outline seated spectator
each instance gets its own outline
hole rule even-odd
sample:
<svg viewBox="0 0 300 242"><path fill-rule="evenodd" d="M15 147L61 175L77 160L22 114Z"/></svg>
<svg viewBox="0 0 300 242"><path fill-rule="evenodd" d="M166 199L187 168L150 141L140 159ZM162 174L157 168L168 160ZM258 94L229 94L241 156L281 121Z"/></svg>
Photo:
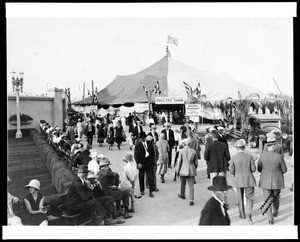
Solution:
<svg viewBox="0 0 300 242"><path fill-rule="evenodd" d="M134 191L135 187L135 183L137 179L137 174L138 172L137 167L133 159L133 157L131 153L126 153L126 154L123 159L124 163L124 172L119 188L122 191L128 191L130 196L131 206L129 212L135 212L134 206L135 202L135 193Z"/></svg>
<svg viewBox="0 0 300 242"><path fill-rule="evenodd" d="M93 197L93 193L94 185L87 180L88 168L86 165L80 165L77 170L77 178L71 185L68 190L66 201L65 206L66 204L66 214L71 215L81 213L88 213L92 220L92 225L103 225L103 220L105 225L111 225L117 223L109 218L109 214L98 199Z"/></svg>
<svg viewBox="0 0 300 242"><path fill-rule="evenodd" d="M117 215L120 216L124 214L124 219L132 218L132 216L129 212L129 192L119 190L117 182L116 175L118 178L118 175L109 168L109 165L111 165L109 161L106 157L104 157L100 159L99 167L100 165L100 170L98 174L98 179L100 182L102 186L102 190L108 195L113 197L116 204L117 211ZM121 207L121 200L122 200L125 213L122 212Z"/></svg>
<svg viewBox="0 0 300 242"><path fill-rule="evenodd" d="M29 193L25 196L24 200L28 214L28 221L29 225L41 225L47 226L48 224L48 219L46 214L47 210L46 212L43 207L44 200L44 196L40 191L40 183L37 179L33 179L25 187L29 189Z"/></svg>
<svg viewBox="0 0 300 242"><path fill-rule="evenodd" d="M80 150L81 150L82 147L83 149L83 144L80 143L81 139L80 138L76 138L74 141L74 142L71 147L71 157L74 157L75 153L75 151Z"/></svg>
<svg viewBox="0 0 300 242"><path fill-rule="evenodd" d="M8 192L7 203L7 219L8 217L7 225L9 226L13 226L22 225L22 221L21 221L20 217L16 216L13 211L13 206L11 205L19 202L19 200L18 198L13 196ZM8 185L10 184L10 180L8 176L7 179Z"/></svg>
<svg viewBox="0 0 300 242"><path fill-rule="evenodd" d="M90 152L91 146L87 143L85 143L83 147L83 150L80 155L76 158L75 159L74 163L74 167L76 167L80 165L88 165L89 161L93 158L90 157Z"/></svg>

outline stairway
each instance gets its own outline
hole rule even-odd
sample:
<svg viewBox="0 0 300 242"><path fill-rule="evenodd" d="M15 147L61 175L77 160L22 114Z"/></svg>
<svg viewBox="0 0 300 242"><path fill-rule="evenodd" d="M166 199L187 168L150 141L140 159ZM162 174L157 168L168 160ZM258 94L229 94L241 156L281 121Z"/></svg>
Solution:
<svg viewBox="0 0 300 242"><path fill-rule="evenodd" d="M51 175L48 170L44 162L40 156L36 147L30 137L24 137L19 139L13 138L8 138L7 153L7 173L11 181L8 187L8 192L22 200L27 193L28 193L28 189L23 188L30 182L31 179L36 179L40 181L41 187L41 192L46 196L56 193L56 189L51 183Z"/></svg>

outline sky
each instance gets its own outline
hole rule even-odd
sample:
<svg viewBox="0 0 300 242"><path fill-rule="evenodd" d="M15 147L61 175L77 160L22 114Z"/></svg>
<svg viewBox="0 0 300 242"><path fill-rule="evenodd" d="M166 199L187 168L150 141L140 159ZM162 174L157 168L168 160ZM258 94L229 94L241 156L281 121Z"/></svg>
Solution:
<svg viewBox="0 0 300 242"><path fill-rule="evenodd" d="M293 95L293 21L292 17L273 16L269 17L264 16L254 17L230 16L200 15L186 13L187 18L179 10L177 16L175 11L168 15L168 10L172 9L170 5L165 10L165 15L151 17L148 13L154 8L144 10L144 15L139 11L132 10L132 14L116 15L122 10L107 12L107 17L99 16L90 9L91 15L87 14L83 16L72 14L72 7L62 14L57 16L51 11L42 12L25 15L11 14L13 10L7 12L13 17L7 16L7 80L8 94L12 92L11 78L10 71L24 72L24 93L41 94L46 92L47 88L70 88L72 101L82 100L83 92L83 83L91 92L92 80L99 91L107 86L118 75L126 75L138 72L157 62L166 54L167 36L169 35L178 39L178 45L168 45L172 58L201 70L224 73L236 80L250 86L256 87L267 93L279 93L274 78L283 94Z"/></svg>

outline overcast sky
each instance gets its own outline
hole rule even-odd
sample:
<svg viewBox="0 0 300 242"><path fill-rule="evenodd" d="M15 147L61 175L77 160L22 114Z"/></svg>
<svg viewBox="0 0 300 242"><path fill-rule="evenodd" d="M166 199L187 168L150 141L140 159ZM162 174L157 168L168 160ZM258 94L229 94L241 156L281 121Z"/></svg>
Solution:
<svg viewBox="0 0 300 242"><path fill-rule="evenodd" d="M253 17L249 18L215 17L190 18L181 16L169 18L136 18L133 10L132 17L116 18L113 13L111 18L97 18L88 16L75 18L73 16L33 18L7 17L7 50L8 94L12 91L10 75L11 70L24 71L24 92L38 94L45 93L47 87L71 88L71 97L78 100L82 98L83 82L91 91L91 80L94 80L94 85L99 90L103 89L118 75L133 74L153 64L164 56L167 43L167 35L173 36L179 40L178 46L169 45L172 58L201 70L225 73L238 81L260 89L267 93L278 92L273 77L284 94L292 95L293 89L293 17Z"/></svg>

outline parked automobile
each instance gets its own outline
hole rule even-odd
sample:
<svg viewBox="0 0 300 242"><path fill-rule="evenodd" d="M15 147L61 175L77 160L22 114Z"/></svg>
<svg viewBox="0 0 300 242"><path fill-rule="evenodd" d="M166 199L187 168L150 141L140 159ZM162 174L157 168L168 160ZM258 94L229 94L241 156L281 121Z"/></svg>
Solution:
<svg viewBox="0 0 300 242"><path fill-rule="evenodd" d="M281 127L281 125L282 117L276 114L251 114L249 117L248 122L250 126L249 134L249 138L248 139L251 145L251 147L255 147L258 148L259 146L259 142L260 142L264 143L266 139L266 134L270 132L276 133L277 135L276 136L279 142L282 146L285 151L288 150L290 155L292 155L293 149L293 135L285 133L282 132Z"/></svg>

